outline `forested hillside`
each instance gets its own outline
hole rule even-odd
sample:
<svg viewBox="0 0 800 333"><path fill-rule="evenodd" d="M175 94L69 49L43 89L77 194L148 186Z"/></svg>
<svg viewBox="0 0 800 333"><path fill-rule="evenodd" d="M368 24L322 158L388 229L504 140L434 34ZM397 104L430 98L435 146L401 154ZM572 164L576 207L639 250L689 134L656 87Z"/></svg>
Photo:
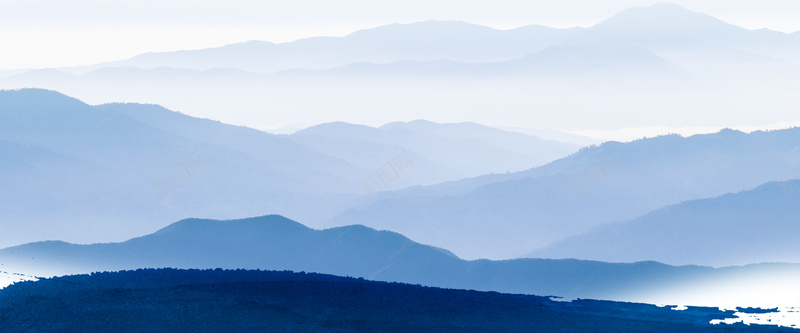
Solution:
<svg viewBox="0 0 800 333"><path fill-rule="evenodd" d="M337 332L454 332L534 332L538 331L585 332L769 332L792 331L784 328L737 325L710 325L709 320L732 317L732 311L724 312L711 308L693 308L683 311L643 304L585 300L559 303L546 297L423 287L415 285L379 282L310 273L234 270L198 270L151 269L64 277L16 284L0 291L0 332L45 331L71 332L75 331L158 332L250 332L254 331Z"/></svg>

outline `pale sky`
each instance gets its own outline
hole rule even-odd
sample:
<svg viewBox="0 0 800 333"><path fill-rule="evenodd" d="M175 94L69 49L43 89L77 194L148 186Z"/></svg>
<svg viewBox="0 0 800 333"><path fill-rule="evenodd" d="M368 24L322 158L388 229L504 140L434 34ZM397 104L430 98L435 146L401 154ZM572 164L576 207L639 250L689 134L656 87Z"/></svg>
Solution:
<svg viewBox="0 0 800 333"><path fill-rule="evenodd" d="M504 29L531 24L538 24L556 27L590 26L626 8L649 5L663 1L629 0L598 1L594 0L554 0L540 1L518 0L466 1L442 0L414 0L396 1L374 0L342 0L338 1L306 0L279 1L209 0L126 0L122 1L80 0L0 0L0 69L36 68L87 65L104 61L121 60L146 52L204 48L251 40L284 42L312 36L342 36L357 30L392 23L408 23L432 19L464 21ZM785 32L800 31L800 0L700 0L686 1L676 0L671 2L749 29L767 28Z"/></svg>

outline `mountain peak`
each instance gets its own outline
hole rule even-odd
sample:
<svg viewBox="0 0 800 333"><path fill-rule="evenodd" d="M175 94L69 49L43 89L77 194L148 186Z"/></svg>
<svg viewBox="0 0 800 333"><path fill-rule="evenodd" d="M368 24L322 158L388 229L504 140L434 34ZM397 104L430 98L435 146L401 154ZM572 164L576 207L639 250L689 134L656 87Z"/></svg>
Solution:
<svg viewBox="0 0 800 333"><path fill-rule="evenodd" d="M594 26L570 40L567 44L599 44L619 46L623 45L672 45L686 43L716 43L720 40L730 39L744 29L730 24L703 13L695 12L675 4L661 3L643 7L635 7L624 10Z"/></svg>
<svg viewBox="0 0 800 333"><path fill-rule="evenodd" d="M65 105L74 106L89 106L76 98L68 96L56 91L52 90L37 88L22 88L24 89L0 90L0 98L3 102L6 110L19 109L23 108L30 109L39 108L45 106L57 106L63 109Z"/></svg>
<svg viewBox="0 0 800 333"><path fill-rule="evenodd" d="M264 216L243 219L222 221L218 220L190 218L179 221L172 224L157 231L154 235L178 234L182 234L198 232L211 232L218 229L233 230L232 228L239 230L248 230L253 233L259 230L265 229L283 232L294 230L311 230L308 227L280 215L268 215Z"/></svg>
<svg viewBox="0 0 800 333"><path fill-rule="evenodd" d="M434 122L422 119L417 119L410 121L406 122L400 121L387 123L379 127L379 128L383 130L399 128L401 129L418 128L422 127L423 128L432 128L437 126L442 125Z"/></svg>
<svg viewBox="0 0 800 333"><path fill-rule="evenodd" d="M67 124L84 126L89 124L96 114L91 106L75 98L70 97L55 91L35 88L28 88L15 90L0 90L0 125L15 127L15 124L29 124L33 121L40 125L47 124L54 126L49 129L62 128ZM11 117L4 120L3 117Z"/></svg>
<svg viewBox="0 0 800 333"><path fill-rule="evenodd" d="M324 123L312 126L295 132L296 135L334 135L339 138L344 137L348 137L355 133L373 133L379 130L375 128L365 125L347 123L340 121L335 121L337 122Z"/></svg>
<svg viewBox="0 0 800 333"><path fill-rule="evenodd" d="M604 22L628 19L635 19L639 20L648 19L658 21L679 19L684 20L692 19L697 20L706 20L711 19L720 21L710 16L702 13L692 11L679 5L668 3L659 3L649 6L632 7L624 10L604 21ZM650 23L656 23L652 21Z"/></svg>
<svg viewBox="0 0 800 333"><path fill-rule="evenodd" d="M410 23L397 23L380 26L375 28L356 31L349 35L350 36L378 35L383 36L382 34L386 32L412 32L423 33L429 36L432 34L441 36L451 34L455 37L458 37L466 32L476 33L481 32L486 33L497 32L497 29L486 26L461 21L443 20L428 20Z"/></svg>

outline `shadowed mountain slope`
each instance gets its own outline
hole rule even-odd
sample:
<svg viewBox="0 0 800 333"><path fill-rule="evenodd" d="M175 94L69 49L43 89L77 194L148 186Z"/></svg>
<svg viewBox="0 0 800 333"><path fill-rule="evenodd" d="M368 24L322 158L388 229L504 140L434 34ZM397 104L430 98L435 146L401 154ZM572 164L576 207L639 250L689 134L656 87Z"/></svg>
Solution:
<svg viewBox="0 0 800 333"><path fill-rule="evenodd" d="M727 306L782 306L796 299L800 290L788 282L800 276L800 265L767 264L717 269L697 266L670 266L654 262L619 264L574 260L525 259L506 261L464 261L445 250L416 243L396 233L355 226L316 230L279 216L272 216L226 221L190 219L175 223L153 234L118 243L77 245L61 242L37 242L0 250L0 261L6 271L36 276L49 276L153 267L292 270L323 273L442 287L559 296L645 302L657 304L685 304ZM716 295L743 288L758 291L765 285L785 287L782 293L743 294L724 300L725 304L714 303ZM692 288L706 286L701 293ZM776 275L786 280L775 281Z"/></svg>

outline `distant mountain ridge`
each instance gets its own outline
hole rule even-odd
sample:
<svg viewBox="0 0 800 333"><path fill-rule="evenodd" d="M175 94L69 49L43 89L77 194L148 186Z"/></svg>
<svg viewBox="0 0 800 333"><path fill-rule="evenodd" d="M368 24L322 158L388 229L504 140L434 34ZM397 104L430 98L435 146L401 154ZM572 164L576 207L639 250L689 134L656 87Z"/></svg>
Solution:
<svg viewBox="0 0 800 333"><path fill-rule="evenodd" d="M388 124L381 129L340 123L318 126L291 136L276 136L253 130L190 117L152 105L118 104L91 106L52 91L26 90L0 92L5 107L0 115L0 164L4 209L0 213L6 225L0 240L7 245L54 238L83 243L125 239L150 232L185 216L230 217L249 211L254 216L269 210L301 218L314 227L358 224L400 232L417 241L445 248L465 258L513 259L608 223L632 220L668 205L751 189L768 182L786 180L800 163L798 129L745 134L730 130L685 138L675 135L624 143L611 142L584 149L568 157L526 171L488 175L429 186L381 193L421 181L420 175L442 179L458 168L480 174L480 168L509 166L518 157L524 157L518 168L533 164L531 154L545 150L550 143L473 124L436 124L422 121ZM306 135L310 142L293 141ZM457 161L474 161L458 166Z"/></svg>
<svg viewBox="0 0 800 333"><path fill-rule="evenodd" d="M383 194L332 219L329 225L363 224L375 228L397 231L417 241L446 248L463 257L471 259L483 258L502 259L521 257L564 238L578 235L591 229L608 223L632 220L659 208L689 200L714 197L728 193L749 190L771 181L783 181L792 177L792 171L800 165L800 128L776 131L744 133L727 129L717 133L685 138L675 135L639 140L629 143L607 142L598 146L585 148L576 153L543 166L512 174L481 177L421 188L414 188Z"/></svg>
<svg viewBox="0 0 800 333"><path fill-rule="evenodd" d="M208 49L143 54L128 60L101 64L93 67L133 67L147 69L166 67L200 70L219 68L234 68L255 73L271 73L293 69L331 69L357 63L387 64L403 61L427 62L445 60L461 63L493 63L514 60L554 47L588 46L606 48L622 48L636 46L661 50L665 47L694 46L700 43L737 48L758 54L781 54L780 59L790 55L771 48L764 48L766 41L794 41L793 35L767 30L748 30L722 21L706 14L691 11L674 4L661 3L650 6L629 8L589 28L558 29L537 25L530 25L508 30L501 30L459 21L426 21L407 24L392 24L358 31L343 37L315 37L279 44L263 41L252 41ZM797 62L800 58L793 57L792 61Z"/></svg>
<svg viewBox="0 0 800 333"><path fill-rule="evenodd" d="M579 146L536 138L525 134L508 132L473 123L439 124L423 120L397 122L386 124L378 128L361 125L354 125L340 122L316 125L285 136L294 142L357 165L372 165L376 170L400 154L408 154L413 173L399 178L383 190L396 189L413 185L426 185L495 173L504 173L526 170L567 155L577 150Z"/></svg>
<svg viewBox="0 0 800 333"><path fill-rule="evenodd" d="M691 264L721 266L746 264L756 262L800 262L800 224L800 180L768 183L752 190L706 199L689 201L663 208L631 221L606 225L531 253L535 257L576 258L616 262L627 262L643 260L654 260L676 265Z"/></svg>
<svg viewBox="0 0 800 333"><path fill-rule="evenodd" d="M795 120L790 110L798 108L793 92L800 88L800 35L764 30L748 30L675 5L663 4L628 9L588 28L558 29L536 26L499 30L462 22L434 21L391 25L358 31L343 37L315 37L282 44L255 41L202 50L144 54L133 59L80 68L8 73L0 79L0 88L40 87L63 92L94 104L129 101L157 104L203 117L210 115L227 123L266 128L289 124L328 123L334 121L384 123L399 120L428 119L452 123L467 120L491 125L569 130L597 129L601 130L659 126L740 126L744 124L766 125ZM654 116L642 117L638 110L646 110ZM738 109L722 116L717 110Z"/></svg>
<svg viewBox="0 0 800 333"><path fill-rule="evenodd" d="M594 43L599 44L604 41L603 45L625 46L636 45L647 47L660 44L679 43L692 43L709 42L714 44L732 42L729 39L732 34L749 34L749 30L730 24L709 15L688 10L678 5L666 3L660 3L651 6L641 7L634 7L624 10L593 26L580 35L569 39L565 44L579 44ZM640 26L639 30L628 30L632 26ZM616 38L609 40L607 36L615 36ZM772 32L777 35L782 33Z"/></svg>
<svg viewBox="0 0 800 333"><path fill-rule="evenodd" d="M199 70L206 70L214 68L235 68L256 73L270 73L293 69L328 69L361 62L378 63L390 63L405 60L430 61L445 59L461 62L493 62L518 58L564 40L578 32L580 28L558 29L541 26L527 26L509 30L498 30L484 26L455 21L438 21L433 20L408 24L393 24L357 31L344 37L315 37L279 44L261 41L233 44L211 49L143 54L128 60L103 64L89 67L134 67L146 69L169 67Z"/></svg>
<svg viewBox="0 0 800 333"><path fill-rule="evenodd" d="M274 135L250 128L193 117L155 105L116 103L93 106L57 92L38 89L0 90L0 200L0 226L4 231L0 236L0 247L40 240L59 238L78 243L90 243L124 239L154 231L173 221L191 216L231 218L239 214L258 215L270 211L301 219L316 227L348 207L377 192L424 184L433 184L486 173L523 170L572 152L577 146L538 139L528 135L503 131L477 125L449 125L428 122L416 129L422 122L392 131L343 123L321 125L294 135ZM439 127L450 132L437 134Z"/></svg>
<svg viewBox="0 0 800 333"><path fill-rule="evenodd" d="M358 172L346 162L318 153L277 136L254 130L186 116L154 105L114 105L92 106L53 91L27 89L16 91L0 91L0 165L1 199L0 222L4 231L0 236L0 244L7 246L43 239L64 238L77 242L93 242L124 239L155 230L171 221L193 215L225 217L234 211L258 214L265 209L303 215L309 202L318 202L316 213L340 207L359 195ZM291 193L303 198L294 200Z"/></svg>

